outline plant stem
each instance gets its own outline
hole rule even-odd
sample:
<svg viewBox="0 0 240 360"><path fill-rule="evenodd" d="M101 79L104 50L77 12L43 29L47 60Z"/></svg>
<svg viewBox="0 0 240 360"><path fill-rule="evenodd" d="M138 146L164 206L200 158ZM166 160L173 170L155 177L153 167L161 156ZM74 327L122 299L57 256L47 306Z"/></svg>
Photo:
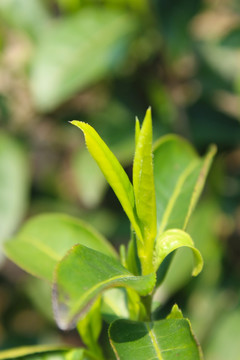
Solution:
<svg viewBox="0 0 240 360"><path fill-rule="evenodd" d="M150 294L151 295L143 296L141 297L141 301L145 309L145 315L143 319L140 320L147 321L151 321L151 315L152 299L152 295Z"/></svg>

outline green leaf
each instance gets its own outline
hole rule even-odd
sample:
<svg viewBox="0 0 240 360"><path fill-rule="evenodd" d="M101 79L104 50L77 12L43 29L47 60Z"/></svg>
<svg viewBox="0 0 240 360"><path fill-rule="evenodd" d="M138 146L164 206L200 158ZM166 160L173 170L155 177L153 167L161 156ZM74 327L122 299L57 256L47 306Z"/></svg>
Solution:
<svg viewBox="0 0 240 360"><path fill-rule="evenodd" d="M141 303L139 294L134 290L130 288L112 288L112 289L105 291L102 296L102 308L101 310L104 321L109 324L115 320L120 319L130 319L135 320L139 319L139 315L140 311Z"/></svg>
<svg viewBox="0 0 240 360"><path fill-rule="evenodd" d="M135 33L137 27L136 18L128 13L122 12L101 7L88 7L80 11L74 15L59 19L43 32L38 48L33 59L30 77L30 83L35 104L41 111L49 111L53 109L78 91L100 80L105 76L117 70L120 64L127 56L128 48Z"/></svg>
<svg viewBox="0 0 240 360"><path fill-rule="evenodd" d="M136 124L136 147L133 168L133 186L134 190L137 214L143 229L143 246L139 245L138 251L141 262L143 274L151 272L152 270L150 262L152 263L152 257L154 242L156 234L156 207L155 190L153 173L152 150L152 125L151 110L150 107L147 111L141 130L138 129Z"/></svg>
<svg viewBox="0 0 240 360"><path fill-rule="evenodd" d="M17 348L0 352L0 360L5 360L10 359L15 360L19 359L24 360L82 360L86 360L89 358L85 357L85 349L69 349L68 347L58 346L53 346L30 346Z"/></svg>
<svg viewBox="0 0 240 360"><path fill-rule="evenodd" d="M177 304L174 304L169 315L168 314L167 319L182 319L183 317L182 311L179 308Z"/></svg>
<svg viewBox="0 0 240 360"><path fill-rule="evenodd" d="M0 0L0 17L4 19L9 25L26 32L35 38L38 38L40 34L46 26L48 22L50 17L45 7L43 2L39 0L32 0L28 3L24 0Z"/></svg>
<svg viewBox="0 0 240 360"><path fill-rule="evenodd" d="M112 287L129 287L135 289L140 295L145 295L151 292L155 283L155 274L151 274L146 276L134 276L115 259L81 245L77 245L69 252L57 266L56 271L55 282L53 296L56 320L60 328L64 329L71 328L77 320L82 317L88 311L89 307L98 294Z"/></svg>
<svg viewBox="0 0 240 360"><path fill-rule="evenodd" d="M181 247L187 247L191 248L194 256L195 264L194 269L192 273L193 276L197 276L201 272L203 265L203 260L201 255L199 251L194 247L194 243L189 234L181 230L177 229L172 229L166 231L158 236L155 247L155 269L157 270L165 258L173 251Z"/></svg>
<svg viewBox="0 0 240 360"><path fill-rule="evenodd" d="M110 326L109 333L110 341L118 360L144 360L148 359L155 360L198 360L202 359L201 353L196 343L188 320L184 319L168 319L152 322L137 322L126 320L117 320Z"/></svg>
<svg viewBox="0 0 240 360"><path fill-rule="evenodd" d="M108 147L98 134L90 125L83 122L78 121L74 120L71 123L79 128L83 131L85 138L86 143L88 150L97 163L104 175L106 179L114 191L120 202L140 240L142 240L142 236L138 221L134 211L135 202L134 197L134 193L132 185L126 173L119 162L115 156Z"/></svg>
<svg viewBox="0 0 240 360"><path fill-rule="evenodd" d="M190 217L202 190L212 159L216 152L215 146L212 146L207 154L204 158L200 158L188 142L174 135L167 135L156 144L154 152L154 172L156 192L158 230L159 234L168 229L173 228L185 229L188 223Z"/></svg>
<svg viewBox="0 0 240 360"><path fill-rule="evenodd" d="M8 257L18 265L27 271L34 275L51 281L56 264L57 264L71 247L77 244L83 244L89 247L112 256L116 256L115 251L107 241L87 224L72 217L60 214L48 214L37 216L29 220L20 231L15 238L5 243L5 251Z"/></svg>
<svg viewBox="0 0 240 360"><path fill-rule="evenodd" d="M96 163L89 153L81 150L77 152L73 158L72 164L72 168L75 182L81 202L88 208L93 208L100 204L105 193L107 188L105 179L101 171Z"/></svg>
<svg viewBox="0 0 240 360"><path fill-rule="evenodd" d="M239 302L237 307L229 309L230 305L226 302L226 307L221 311L217 317L217 320L212 320L215 326L208 337L206 347L206 359L217 360L234 359L239 360L240 349L239 336L239 331L240 313ZM230 296L232 300L232 295L230 295ZM226 298L226 293L224 295ZM208 327L206 331L210 328Z"/></svg>
<svg viewBox="0 0 240 360"><path fill-rule="evenodd" d="M0 254L1 252L1 243L14 232L24 216L27 206L28 201L29 179L29 166L26 154L19 144L13 139L3 134L0 134L0 230Z"/></svg>
<svg viewBox="0 0 240 360"><path fill-rule="evenodd" d="M98 297L92 306L89 312L79 321L77 325L77 329L81 337L81 338L84 343L88 348L90 350L94 353L99 355L100 359L102 356L102 352L100 347L98 343L98 339L102 328L101 307L101 297Z"/></svg>

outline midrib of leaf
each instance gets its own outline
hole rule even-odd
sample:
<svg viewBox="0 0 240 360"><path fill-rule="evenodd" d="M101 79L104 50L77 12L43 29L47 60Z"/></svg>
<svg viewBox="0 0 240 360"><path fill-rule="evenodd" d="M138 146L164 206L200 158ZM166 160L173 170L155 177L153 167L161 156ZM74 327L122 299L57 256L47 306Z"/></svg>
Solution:
<svg viewBox="0 0 240 360"><path fill-rule="evenodd" d="M148 331L148 333L154 348L158 359L161 360L163 360L163 358L161 354L161 351L160 351L156 336L155 335L155 334L151 329L148 323L145 323L146 327Z"/></svg>
<svg viewBox="0 0 240 360"><path fill-rule="evenodd" d="M41 251L43 253L48 255L49 257L58 262L59 261L60 261L62 257L56 253L50 248L46 245L40 242L39 242L32 238L28 236L27 237L23 236L20 236L19 239L25 242L30 244L34 247Z"/></svg>
<svg viewBox="0 0 240 360"><path fill-rule="evenodd" d="M170 198L166 207L166 209L163 215L161 223L158 232L158 236L163 232L167 224L168 220L171 215L172 211L180 193L183 186L187 178L194 169L198 164L199 160L197 159L190 163L190 164L182 173L179 177L179 178L176 185L171 197Z"/></svg>
<svg viewBox="0 0 240 360"><path fill-rule="evenodd" d="M35 346L27 346L10 350L6 350L0 353L0 360L12 359L16 359L18 357L22 357L30 355L40 354L44 352L53 352L70 350L72 349L68 346L64 346L56 345L57 346L51 345L46 345L40 346L42 345L39 345Z"/></svg>
<svg viewBox="0 0 240 360"><path fill-rule="evenodd" d="M76 313L83 303L84 307L85 305L85 301L89 298L90 298L92 293L94 293L94 291L103 286L105 287L101 290L105 290L105 289L108 284L114 286L118 286L117 280L124 279L125 281L130 280L132 280L137 277L133 275L119 275L117 276L111 278L111 279L100 282L95 285L88 290L84 292L84 294L72 308L70 314L69 312L70 318L70 319L75 316ZM125 286L122 283L118 285L121 286ZM131 287L130 285L127 286ZM116 284L115 282L116 280Z"/></svg>

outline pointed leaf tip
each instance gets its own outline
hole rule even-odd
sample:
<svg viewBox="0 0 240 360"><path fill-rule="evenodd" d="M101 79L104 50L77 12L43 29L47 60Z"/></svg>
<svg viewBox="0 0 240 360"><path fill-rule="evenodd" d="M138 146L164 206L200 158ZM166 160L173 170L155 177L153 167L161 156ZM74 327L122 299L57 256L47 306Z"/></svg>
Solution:
<svg viewBox="0 0 240 360"><path fill-rule="evenodd" d="M139 250L139 255L143 260L141 262L143 268L145 262L152 262L152 256L153 246L156 234L156 208L155 189L153 172L152 151L152 124L151 111L149 107L146 113L141 129L139 130L137 121L136 124L136 147L133 168L133 184L137 214L142 226L144 237L144 246L141 250L142 255L141 256Z"/></svg>
<svg viewBox="0 0 240 360"><path fill-rule="evenodd" d="M116 157L115 156L93 127L86 123L81 121L73 120L71 123L79 128L83 131L87 148L89 152L98 165L109 184L112 188L118 198L132 225L140 241L142 241L142 235L138 220L134 212L135 202L133 188L128 176Z"/></svg>

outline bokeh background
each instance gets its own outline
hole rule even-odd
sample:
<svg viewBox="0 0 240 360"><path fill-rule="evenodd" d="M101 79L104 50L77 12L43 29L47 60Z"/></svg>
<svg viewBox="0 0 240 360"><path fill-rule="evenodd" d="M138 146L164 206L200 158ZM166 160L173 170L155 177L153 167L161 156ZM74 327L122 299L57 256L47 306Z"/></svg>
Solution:
<svg viewBox="0 0 240 360"><path fill-rule="evenodd" d="M203 195L188 228L205 261L204 271L197 279L190 279L191 257L186 255L187 250L178 252L158 296L166 313L176 301L190 319L208 360L239 359L240 347L240 157L240 2L235 0L32 0L0 0L0 245L14 233L27 218L43 212L64 212L87 220L117 246L129 238L129 224L112 192L95 164L86 151L81 133L67 122L76 119L88 122L96 128L130 174L133 155L135 115L142 119L148 106L152 106L155 139L167 133L176 133L186 138L203 154L211 142L217 144L218 152ZM42 282L27 275L4 257L1 249L0 256L0 350L22 345L63 342L71 344L80 344L76 332L60 332L55 326L52 315L49 287Z"/></svg>

